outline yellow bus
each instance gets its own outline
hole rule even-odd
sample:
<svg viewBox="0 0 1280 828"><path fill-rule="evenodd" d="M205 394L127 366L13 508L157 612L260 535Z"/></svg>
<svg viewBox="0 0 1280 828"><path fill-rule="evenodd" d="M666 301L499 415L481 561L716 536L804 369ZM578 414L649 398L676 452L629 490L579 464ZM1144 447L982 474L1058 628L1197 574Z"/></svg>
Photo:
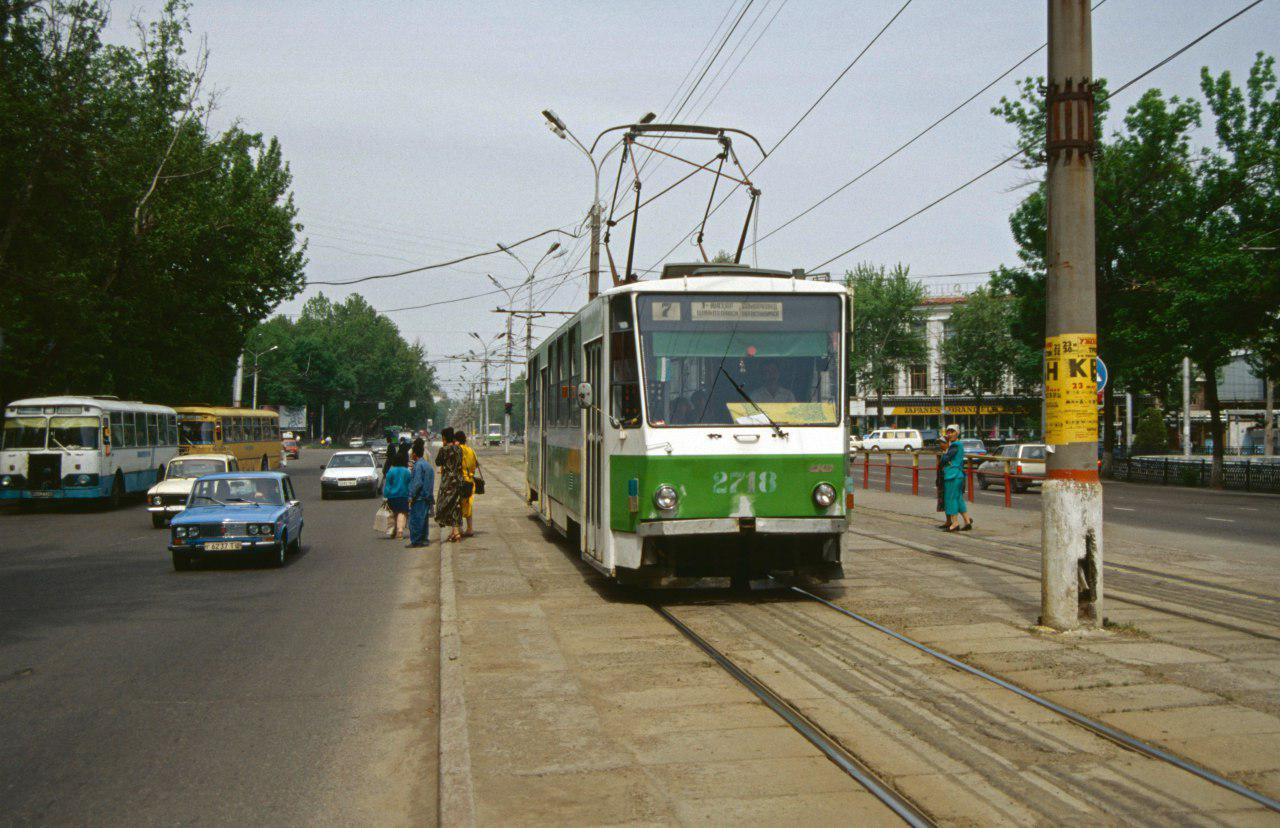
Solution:
<svg viewBox="0 0 1280 828"><path fill-rule="evenodd" d="M234 455L241 470L254 469L268 470L280 468L282 449L278 412L267 410L206 406L177 406L180 454L219 453Z"/></svg>

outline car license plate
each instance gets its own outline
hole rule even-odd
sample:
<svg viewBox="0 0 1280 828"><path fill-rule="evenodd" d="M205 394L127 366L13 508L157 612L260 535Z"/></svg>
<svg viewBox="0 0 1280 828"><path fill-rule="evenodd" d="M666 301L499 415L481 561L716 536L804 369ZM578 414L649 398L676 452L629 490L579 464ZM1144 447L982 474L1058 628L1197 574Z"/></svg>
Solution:
<svg viewBox="0 0 1280 828"><path fill-rule="evenodd" d="M236 541L222 541L220 542L208 542L204 544L204 549L210 551L239 551L243 546L242 542Z"/></svg>
<svg viewBox="0 0 1280 828"><path fill-rule="evenodd" d="M31 497L36 498L53 498L53 492L48 490L37 490L31 492Z"/></svg>
<svg viewBox="0 0 1280 828"><path fill-rule="evenodd" d="M357 481L353 480L339 480L337 484L341 487L351 487L355 486Z"/></svg>

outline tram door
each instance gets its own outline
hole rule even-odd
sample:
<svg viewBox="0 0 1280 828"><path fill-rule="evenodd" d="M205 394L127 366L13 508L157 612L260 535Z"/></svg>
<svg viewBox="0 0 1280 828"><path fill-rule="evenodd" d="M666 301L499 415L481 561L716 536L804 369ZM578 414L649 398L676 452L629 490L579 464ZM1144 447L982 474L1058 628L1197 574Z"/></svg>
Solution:
<svg viewBox="0 0 1280 828"><path fill-rule="evenodd" d="M603 387L601 383L601 339L584 345L586 377L593 390L593 404L585 411L585 465L584 516L585 528L584 551L596 560L600 560L602 443L601 398Z"/></svg>
<svg viewBox="0 0 1280 828"><path fill-rule="evenodd" d="M549 496L547 491L548 477L547 473L549 412L552 399L550 392L548 367L544 366L540 371L539 392L541 396L540 406L538 469L537 473L539 498L538 503L538 511L550 518Z"/></svg>

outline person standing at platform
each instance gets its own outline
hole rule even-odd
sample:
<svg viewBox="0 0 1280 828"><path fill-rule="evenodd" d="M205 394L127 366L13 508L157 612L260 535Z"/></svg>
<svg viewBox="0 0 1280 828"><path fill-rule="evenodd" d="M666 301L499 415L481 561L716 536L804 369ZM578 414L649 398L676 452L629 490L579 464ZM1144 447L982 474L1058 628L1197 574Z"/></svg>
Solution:
<svg viewBox="0 0 1280 828"><path fill-rule="evenodd" d="M971 530L973 521L968 517L964 491L965 481L965 470L964 447L959 441L959 425L948 425L945 431L945 436L948 446L940 462L943 467L944 489L944 505L947 518L946 531L951 532Z"/></svg>
<svg viewBox="0 0 1280 828"><path fill-rule="evenodd" d="M468 445L465 433L458 430L455 434L455 439L462 451L463 497L461 507L461 516L466 525L462 534L464 538L474 536L474 521L473 517L475 493L475 482L476 474L479 468L478 458L474 450Z"/></svg>
<svg viewBox="0 0 1280 828"><path fill-rule="evenodd" d="M442 528L449 527L450 533L445 541L456 542L461 540L460 528L463 479L462 474L462 452L455 440L456 436L453 430L446 428L442 433L443 444L435 459L440 469L440 483L436 506L437 510L436 521Z"/></svg>
<svg viewBox="0 0 1280 828"><path fill-rule="evenodd" d="M410 539L407 548L426 547L429 542L429 530L428 517L430 508L434 503L434 470L429 462L423 462L426 448L423 440L419 438L413 443L411 456L412 462L409 493L410 503L409 523Z"/></svg>

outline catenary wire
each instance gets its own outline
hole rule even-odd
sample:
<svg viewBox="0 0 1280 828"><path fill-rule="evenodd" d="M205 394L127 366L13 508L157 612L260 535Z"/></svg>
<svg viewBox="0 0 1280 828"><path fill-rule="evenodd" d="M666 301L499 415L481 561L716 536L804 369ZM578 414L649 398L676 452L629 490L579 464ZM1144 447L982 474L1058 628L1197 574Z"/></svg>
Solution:
<svg viewBox="0 0 1280 828"><path fill-rule="evenodd" d="M887 234L994 172L1025 153L1020 147L1017 151L922 207L867 238L814 266L809 270L817 270ZM1108 93L1102 100L1109 100L1135 83L1169 62L1243 14L1260 4L1264 0L1255 0L1253 2L1231 15L1171 54Z"/></svg>
<svg viewBox="0 0 1280 828"><path fill-rule="evenodd" d="M319 281L309 281L307 285L344 286L376 280L391 278L447 267L463 262L504 252L501 247L496 247L492 250L487 250L467 255L443 262L430 264L392 273L372 275L344 281L323 280ZM576 238L579 237L561 228L551 228L506 245L507 248L513 248L550 234L559 233Z"/></svg>
<svg viewBox="0 0 1280 828"><path fill-rule="evenodd" d="M748 172L748 177L756 172L799 127L834 88L857 64L910 5L913 0L906 0L895 13L876 33L783 135ZM697 231L696 227L683 235L663 256L656 261L652 267L656 267L667 258L687 239ZM737 191L741 185L735 185L708 213L704 220L717 212Z"/></svg>

